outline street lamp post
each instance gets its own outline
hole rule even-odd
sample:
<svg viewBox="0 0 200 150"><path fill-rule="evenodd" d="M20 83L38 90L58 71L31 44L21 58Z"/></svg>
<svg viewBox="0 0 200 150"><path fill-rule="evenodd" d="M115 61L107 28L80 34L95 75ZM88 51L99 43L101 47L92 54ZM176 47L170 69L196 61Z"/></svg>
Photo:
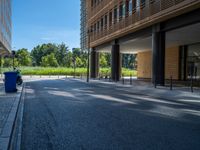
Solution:
<svg viewBox="0 0 200 150"><path fill-rule="evenodd" d="M76 58L74 56L73 60L74 66L74 79L76 76Z"/></svg>
<svg viewBox="0 0 200 150"><path fill-rule="evenodd" d="M13 71L15 68L15 55L16 53L13 49L12 53L13 63Z"/></svg>

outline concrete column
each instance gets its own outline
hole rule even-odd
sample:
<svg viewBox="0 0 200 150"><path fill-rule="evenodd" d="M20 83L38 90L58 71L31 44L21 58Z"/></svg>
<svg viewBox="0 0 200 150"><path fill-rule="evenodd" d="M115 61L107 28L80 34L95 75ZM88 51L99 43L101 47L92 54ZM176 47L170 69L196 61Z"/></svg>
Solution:
<svg viewBox="0 0 200 150"><path fill-rule="evenodd" d="M164 86L165 84L165 32L161 32L160 29L160 25L155 25L154 27L153 25L152 40L152 73L152 81L158 85Z"/></svg>
<svg viewBox="0 0 200 150"><path fill-rule="evenodd" d="M184 81L188 80L187 79L187 62L188 50L188 46L180 46L179 57L179 80Z"/></svg>
<svg viewBox="0 0 200 150"><path fill-rule="evenodd" d="M116 43L112 45L111 56L112 57L111 64L111 77L113 81L119 81L121 77L121 61L120 48L119 44Z"/></svg>
<svg viewBox="0 0 200 150"><path fill-rule="evenodd" d="M93 78L97 78L98 77L99 69L99 53L94 50L96 49L92 49L91 54L90 62L91 60L90 65L91 63L90 68L90 77Z"/></svg>

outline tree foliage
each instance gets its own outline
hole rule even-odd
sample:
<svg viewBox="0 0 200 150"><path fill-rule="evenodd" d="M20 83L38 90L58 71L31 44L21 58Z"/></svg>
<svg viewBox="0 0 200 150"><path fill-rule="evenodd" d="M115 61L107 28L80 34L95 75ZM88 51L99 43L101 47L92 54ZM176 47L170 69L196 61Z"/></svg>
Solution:
<svg viewBox="0 0 200 150"><path fill-rule="evenodd" d="M44 56L42 57L41 66L44 67L58 67L59 66L56 58L54 53L52 53L46 56Z"/></svg>
<svg viewBox="0 0 200 150"><path fill-rule="evenodd" d="M24 49L19 49L16 54L17 60L20 66L30 66L31 64L31 57L29 52L27 51L29 50L22 48Z"/></svg>
<svg viewBox="0 0 200 150"><path fill-rule="evenodd" d="M58 46L54 44L50 43L46 44L39 45L33 48L32 52L31 50L31 55L33 59L33 65L36 66L40 66L42 61L42 58L45 56L52 54L52 53L57 54L58 52Z"/></svg>
<svg viewBox="0 0 200 150"><path fill-rule="evenodd" d="M106 53L100 53L100 61L99 59L100 63L100 67L104 67L102 68L108 67L108 63L106 59Z"/></svg>
<svg viewBox="0 0 200 150"><path fill-rule="evenodd" d="M63 43L60 45L58 45L58 51L56 53L56 58L58 62L59 65L62 66L67 66L66 62L67 64L67 60L66 60L69 50L67 46Z"/></svg>
<svg viewBox="0 0 200 150"><path fill-rule="evenodd" d="M86 68L87 66L87 62L88 56L87 52L83 51L82 52L79 48L75 48L71 50L63 43L59 44L47 43L48 44L43 44L35 46L30 52L29 50L24 48L20 49L16 52L15 65L16 66L33 66L54 67L68 67L66 68L74 67L74 62L76 66L77 67ZM124 68L126 68L133 69L136 63L136 55L127 54L123 54L122 60L122 64ZM111 65L111 55L110 53L106 53L100 52L99 57L99 59L100 67L105 68L109 68ZM12 58L3 58L2 63L3 67L11 67L13 63Z"/></svg>
<svg viewBox="0 0 200 150"><path fill-rule="evenodd" d="M13 62L11 58L6 57L6 58L3 59L2 62L3 67L8 67L12 66Z"/></svg>

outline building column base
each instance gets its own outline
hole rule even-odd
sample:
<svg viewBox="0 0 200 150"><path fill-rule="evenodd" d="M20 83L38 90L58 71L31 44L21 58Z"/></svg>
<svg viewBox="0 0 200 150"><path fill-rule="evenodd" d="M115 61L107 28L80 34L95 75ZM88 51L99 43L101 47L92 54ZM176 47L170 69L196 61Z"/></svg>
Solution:
<svg viewBox="0 0 200 150"><path fill-rule="evenodd" d="M112 47L111 56L112 56L112 60L111 75L111 79L114 81L119 81L121 77L121 59L120 50L120 46L118 44L114 44Z"/></svg>
<svg viewBox="0 0 200 150"><path fill-rule="evenodd" d="M93 49L91 52L90 62L91 60L90 65L91 63L90 68L90 77L93 78L97 78L99 73L99 53L97 52Z"/></svg>
<svg viewBox="0 0 200 150"><path fill-rule="evenodd" d="M154 84L164 86L165 84L165 32L161 32L160 29L160 24L153 26L152 41L152 51L153 49L152 57L153 61L152 66L152 81Z"/></svg>

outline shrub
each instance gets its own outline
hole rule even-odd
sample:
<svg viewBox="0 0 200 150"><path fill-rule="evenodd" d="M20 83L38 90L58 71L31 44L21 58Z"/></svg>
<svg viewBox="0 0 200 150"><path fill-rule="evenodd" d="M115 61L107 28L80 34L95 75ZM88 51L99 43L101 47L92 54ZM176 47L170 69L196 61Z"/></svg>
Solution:
<svg viewBox="0 0 200 150"><path fill-rule="evenodd" d="M22 75L69 75L73 76L74 74L74 68L57 67L22 67L18 69L22 70L21 71ZM123 68L122 71L122 75L127 76L131 76L129 75L136 76L137 76L137 71L133 70L131 70ZM106 76L106 75L110 76L111 73L110 68L100 68L100 70L99 75L102 76ZM76 76L85 75L87 74L87 68L76 68L75 73L76 71ZM3 72L12 70L12 68L2 68Z"/></svg>

